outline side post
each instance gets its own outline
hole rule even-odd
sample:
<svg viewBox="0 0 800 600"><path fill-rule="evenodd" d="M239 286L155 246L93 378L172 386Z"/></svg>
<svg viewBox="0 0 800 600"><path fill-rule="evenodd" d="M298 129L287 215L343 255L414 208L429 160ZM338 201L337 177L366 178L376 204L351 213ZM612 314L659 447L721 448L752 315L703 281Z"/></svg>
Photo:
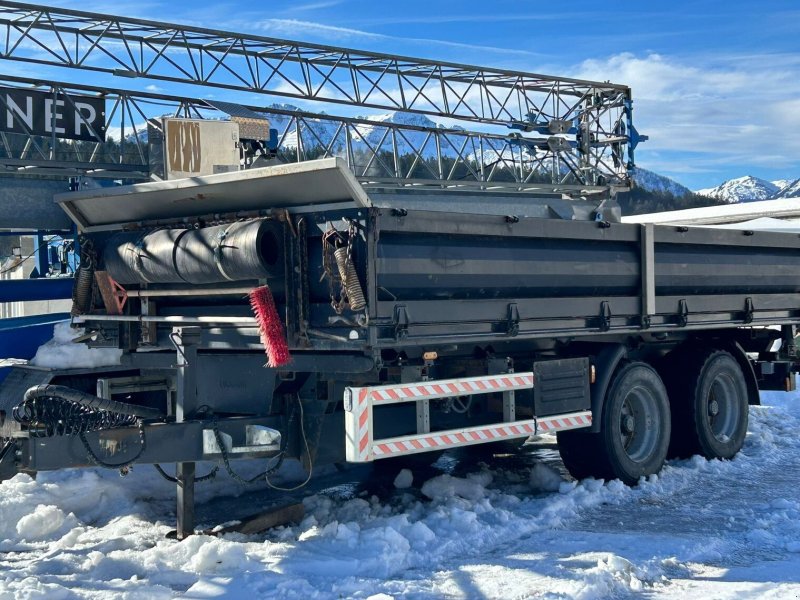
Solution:
<svg viewBox="0 0 800 600"><path fill-rule="evenodd" d="M175 327L171 336L177 352L177 373L176 422L183 422L198 409L196 379L197 357L197 348L200 342L201 327L193 327ZM176 464L177 484L177 539L184 539L194 533L195 520L194 507L195 462L182 462Z"/></svg>

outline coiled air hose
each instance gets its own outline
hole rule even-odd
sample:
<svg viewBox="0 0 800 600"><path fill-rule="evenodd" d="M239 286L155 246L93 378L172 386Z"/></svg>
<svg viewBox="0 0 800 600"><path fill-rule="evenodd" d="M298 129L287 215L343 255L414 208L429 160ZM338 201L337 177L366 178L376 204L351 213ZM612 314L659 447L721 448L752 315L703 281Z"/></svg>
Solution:
<svg viewBox="0 0 800 600"><path fill-rule="evenodd" d="M346 293L349 306L351 310L356 311L361 310L367 305L363 290L358 277L355 266L349 255L349 247L339 247L334 252L334 256L342 283L344 289Z"/></svg>
<svg viewBox="0 0 800 600"><path fill-rule="evenodd" d="M85 314L91 311L93 302L93 285L94 273L96 266L96 257L92 241L88 238L81 238L80 243L80 264L75 275L73 286L72 305L70 313L73 317Z"/></svg>
<svg viewBox="0 0 800 600"><path fill-rule="evenodd" d="M65 386L48 384L31 387L26 392L22 402L13 409L12 413L15 420L26 427L29 434L33 437L46 437L81 434L86 432L104 430L119 427L136 426L141 419L158 419L164 417L164 413L157 409L101 398Z"/></svg>
<svg viewBox="0 0 800 600"><path fill-rule="evenodd" d="M124 474L128 467L142 456L146 448L145 433L143 419L158 419L164 417L164 413L157 409L101 398L64 386L47 384L32 387L27 390L21 403L14 408L12 413L15 420L26 427L30 437L49 437L67 435L78 435L87 453L88 461L100 467L120 470ZM138 453L130 459L118 464L109 463L98 457L91 447L85 435L86 432L112 429L135 426L139 429L140 447Z"/></svg>

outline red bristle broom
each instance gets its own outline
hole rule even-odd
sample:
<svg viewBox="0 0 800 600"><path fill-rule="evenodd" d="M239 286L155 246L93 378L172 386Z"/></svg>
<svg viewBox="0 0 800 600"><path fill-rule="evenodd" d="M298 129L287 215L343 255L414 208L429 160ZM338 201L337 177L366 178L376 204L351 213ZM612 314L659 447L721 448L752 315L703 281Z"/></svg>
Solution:
<svg viewBox="0 0 800 600"><path fill-rule="evenodd" d="M268 359L268 366L274 368L284 366L290 362L290 356L287 342L276 306L270 290L268 286L261 286L250 292L249 296L252 309L259 327L261 341L265 348Z"/></svg>

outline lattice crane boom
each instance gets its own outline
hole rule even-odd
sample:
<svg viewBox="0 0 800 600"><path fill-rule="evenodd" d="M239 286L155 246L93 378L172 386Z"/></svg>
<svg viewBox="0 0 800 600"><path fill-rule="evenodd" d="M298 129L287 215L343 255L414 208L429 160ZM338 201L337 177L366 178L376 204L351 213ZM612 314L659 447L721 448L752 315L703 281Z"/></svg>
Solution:
<svg viewBox="0 0 800 600"><path fill-rule="evenodd" d="M562 120L580 114L588 100L613 108L631 96L627 86L412 58L230 32L14 2L0 2L0 25L3 31L2 58L57 66L93 70L131 77L138 77L374 108L420 113L483 123L527 125L530 115Z"/></svg>
<svg viewBox="0 0 800 600"><path fill-rule="evenodd" d="M444 120L447 131L477 126L481 133L465 131L462 137L470 140L503 139L504 150L473 145L466 178L482 183L492 180L493 164L513 173L514 183L529 183L546 173L555 189L625 187L629 185L628 169L633 166L633 151L640 138L633 127L631 90L621 85L413 58L252 35L0 0L0 59L127 77L352 106L421 114ZM378 164L387 149L380 144L365 151L374 153L369 165ZM398 168L385 170L387 178L402 182L408 178ZM356 119L332 116L348 131L359 124ZM438 173L429 173L432 181L452 179L452 173L440 168ZM117 90L117 96L135 100L136 91ZM395 141L404 126L396 125L387 139ZM31 145L44 152L44 146L31 136ZM3 139L8 159L17 159L8 152L9 144ZM432 139L439 140L444 133L431 132ZM486 169L487 156L493 163Z"/></svg>

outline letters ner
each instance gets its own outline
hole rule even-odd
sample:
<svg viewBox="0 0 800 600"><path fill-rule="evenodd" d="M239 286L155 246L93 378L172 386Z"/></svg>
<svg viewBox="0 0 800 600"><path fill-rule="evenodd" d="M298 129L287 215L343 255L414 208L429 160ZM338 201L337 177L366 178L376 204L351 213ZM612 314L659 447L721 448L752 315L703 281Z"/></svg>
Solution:
<svg viewBox="0 0 800 600"><path fill-rule="evenodd" d="M0 89L0 131L47 136L54 135L61 138L90 141L105 141L105 102L103 98L83 96L70 96L30 90L10 89Z"/></svg>

